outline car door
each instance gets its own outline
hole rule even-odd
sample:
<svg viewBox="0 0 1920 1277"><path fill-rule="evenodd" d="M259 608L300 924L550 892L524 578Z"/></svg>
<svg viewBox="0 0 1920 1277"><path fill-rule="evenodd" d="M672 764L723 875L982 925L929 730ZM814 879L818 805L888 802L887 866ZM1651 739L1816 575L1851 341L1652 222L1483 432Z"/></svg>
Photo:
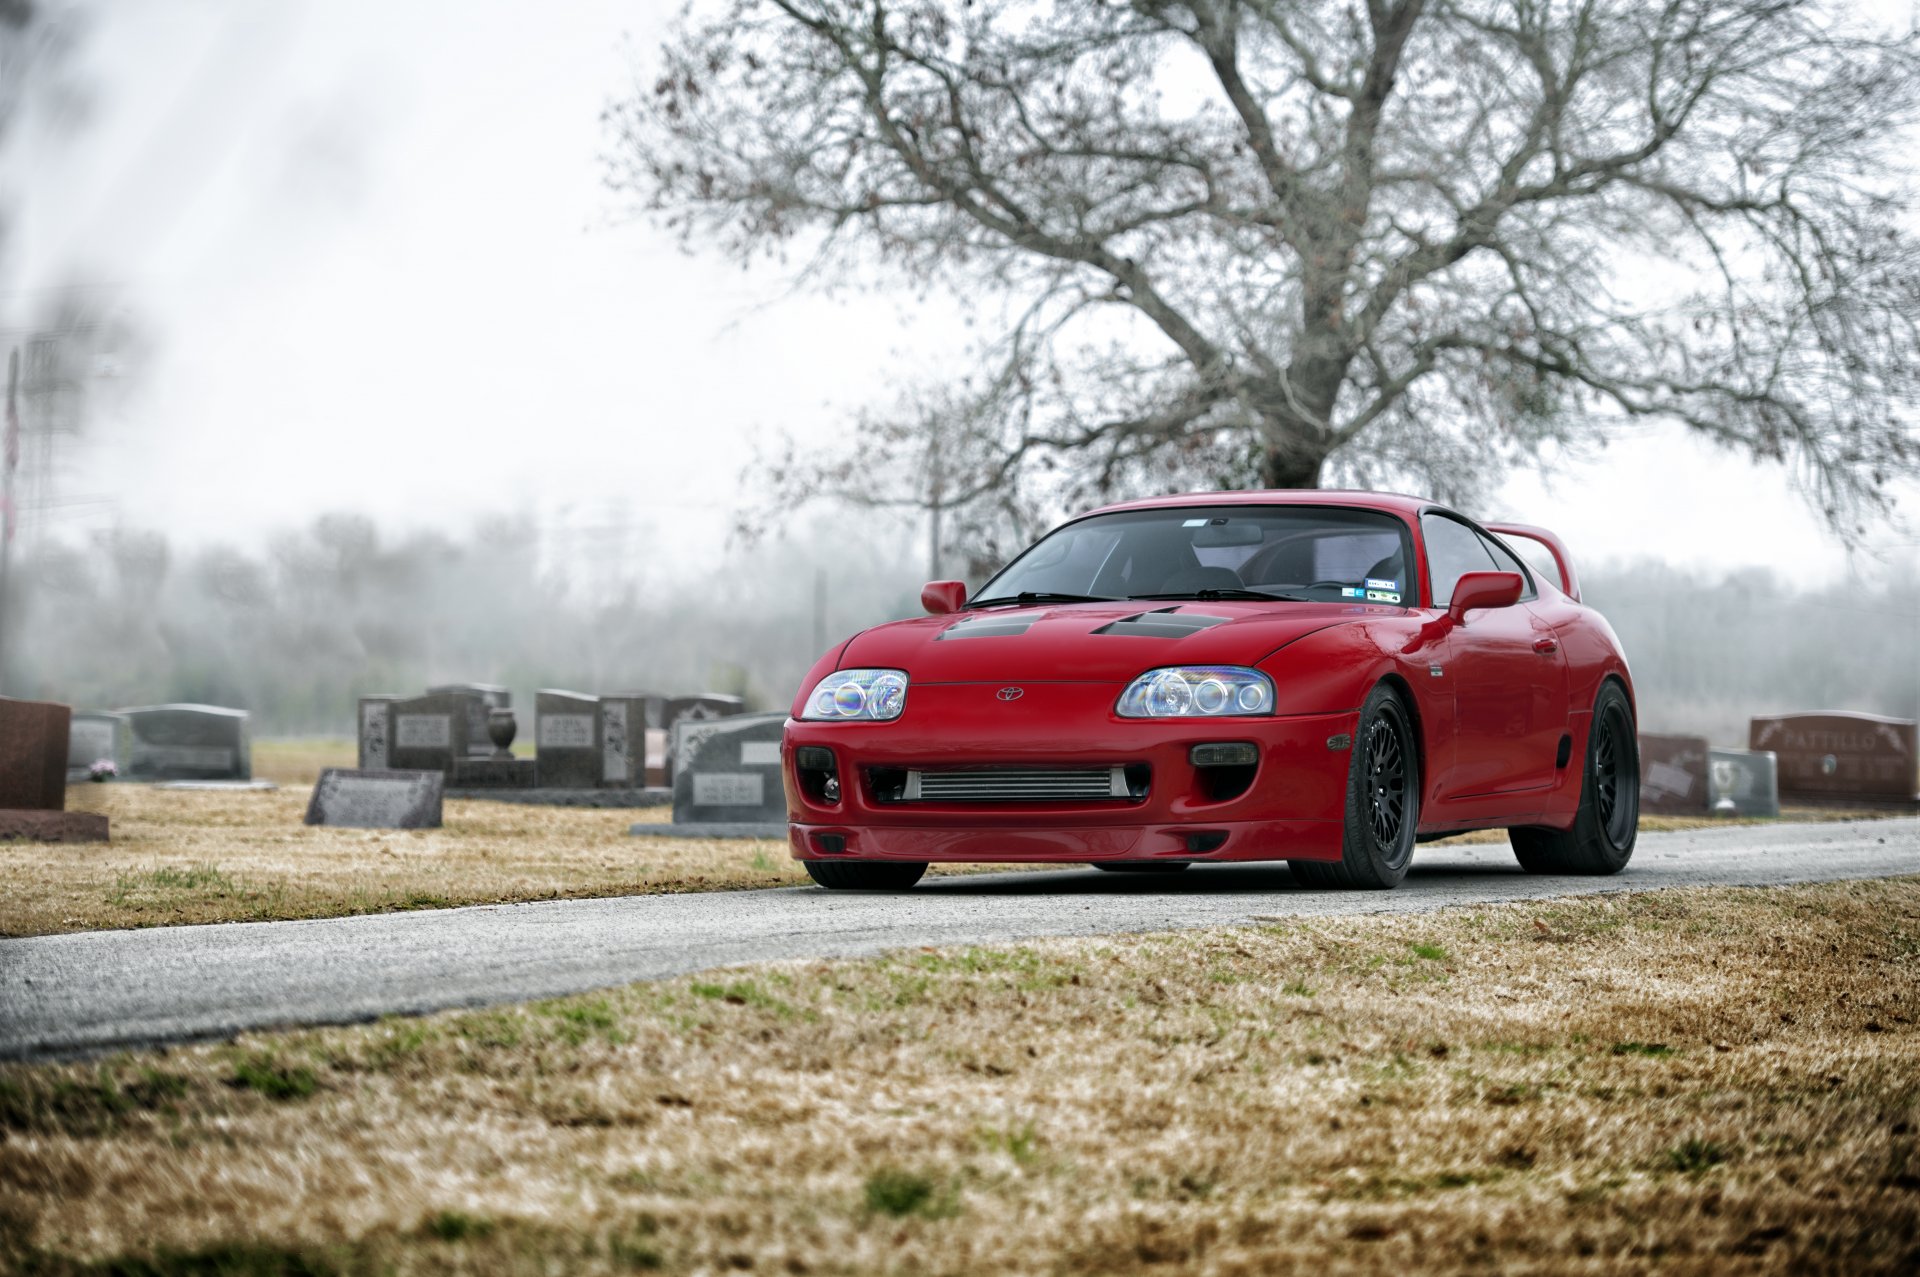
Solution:
<svg viewBox="0 0 1920 1277"><path fill-rule="evenodd" d="M1459 577L1471 571L1517 571L1527 584L1521 604L1474 611L1448 633L1443 673L1453 696L1455 734L1452 762L1442 790L1449 800L1549 788L1556 778L1561 735L1566 731L1567 668L1555 634L1528 603L1537 596L1530 573L1507 552L1464 521L1437 511L1421 516L1435 608L1446 609Z"/></svg>

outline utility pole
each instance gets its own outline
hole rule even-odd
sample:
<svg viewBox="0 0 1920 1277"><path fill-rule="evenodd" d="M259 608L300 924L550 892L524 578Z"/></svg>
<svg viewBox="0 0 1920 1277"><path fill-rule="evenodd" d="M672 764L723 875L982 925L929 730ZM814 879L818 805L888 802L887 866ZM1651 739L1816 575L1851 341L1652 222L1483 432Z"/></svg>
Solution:
<svg viewBox="0 0 1920 1277"><path fill-rule="evenodd" d="M828 644L826 618L827 596L827 571L823 568L818 568L815 575L813 612L814 650L817 654L824 654Z"/></svg>
<svg viewBox="0 0 1920 1277"><path fill-rule="evenodd" d="M941 430L937 424L929 439L928 464L930 484L929 501L929 557L928 582L942 580L941 525L944 479L939 447Z"/></svg>
<svg viewBox="0 0 1920 1277"><path fill-rule="evenodd" d="M3 454L0 458L0 685L4 685L6 642L12 621L10 590L10 561L17 520L15 478L20 452L20 433L18 411L19 351L16 346L9 354L4 431Z"/></svg>

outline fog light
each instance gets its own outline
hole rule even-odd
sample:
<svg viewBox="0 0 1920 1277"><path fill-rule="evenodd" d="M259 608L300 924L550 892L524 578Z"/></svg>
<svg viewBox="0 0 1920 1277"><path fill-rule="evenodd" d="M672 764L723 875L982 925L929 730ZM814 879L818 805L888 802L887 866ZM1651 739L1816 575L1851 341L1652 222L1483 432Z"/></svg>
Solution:
<svg viewBox="0 0 1920 1277"><path fill-rule="evenodd" d="M813 771L831 771L836 769L832 751L826 747L814 746L802 746L797 749L795 755L797 767L802 770Z"/></svg>
<svg viewBox="0 0 1920 1277"><path fill-rule="evenodd" d="M1190 761L1194 766L1204 768L1219 767L1252 766L1258 762L1258 748L1255 744L1244 742L1195 744L1190 750Z"/></svg>

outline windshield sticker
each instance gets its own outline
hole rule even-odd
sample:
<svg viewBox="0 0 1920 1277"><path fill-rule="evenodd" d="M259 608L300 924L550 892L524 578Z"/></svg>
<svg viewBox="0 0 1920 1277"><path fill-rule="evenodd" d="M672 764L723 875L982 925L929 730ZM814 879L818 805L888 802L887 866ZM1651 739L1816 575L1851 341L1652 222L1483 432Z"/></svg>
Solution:
<svg viewBox="0 0 1920 1277"><path fill-rule="evenodd" d="M1371 602L1381 602L1395 604L1399 604L1401 600L1400 593L1392 591L1370 589L1366 591L1366 599Z"/></svg>
<svg viewBox="0 0 1920 1277"><path fill-rule="evenodd" d="M1375 590L1396 591L1400 588L1398 579L1388 579L1366 578L1364 582L1366 588Z"/></svg>
<svg viewBox="0 0 1920 1277"><path fill-rule="evenodd" d="M1341 596L1349 598L1361 598L1365 597L1366 591L1359 587L1341 587Z"/></svg>
<svg viewBox="0 0 1920 1277"><path fill-rule="evenodd" d="M1181 527L1202 527L1208 525L1208 520L1203 517L1198 519L1190 519L1183 521Z"/></svg>

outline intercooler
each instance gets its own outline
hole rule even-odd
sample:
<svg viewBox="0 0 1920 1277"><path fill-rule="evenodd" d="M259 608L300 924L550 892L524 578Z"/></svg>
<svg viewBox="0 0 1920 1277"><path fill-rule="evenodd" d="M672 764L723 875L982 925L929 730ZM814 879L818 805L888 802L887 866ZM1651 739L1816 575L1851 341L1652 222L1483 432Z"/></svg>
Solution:
<svg viewBox="0 0 1920 1277"><path fill-rule="evenodd" d="M1000 803L1127 799L1132 798L1124 766L1069 769L907 770L899 801Z"/></svg>

